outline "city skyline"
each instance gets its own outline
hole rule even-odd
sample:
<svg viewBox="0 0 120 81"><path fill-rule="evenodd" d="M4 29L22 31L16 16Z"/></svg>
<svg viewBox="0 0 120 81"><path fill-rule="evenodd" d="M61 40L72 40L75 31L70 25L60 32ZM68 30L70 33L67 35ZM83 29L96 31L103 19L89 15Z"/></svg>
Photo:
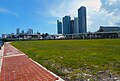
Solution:
<svg viewBox="0 0 120 81"><path fill-rule="evenodd" d="M57 20L57 32L58 30L57 34L74 34L83 33L87 33L87 23L86 16L87 14L86 13L87 11L85 6L81 6L78 10L78 17L74 17L74 21L72 18L71 20L71 17L67 15L62 18L63 19L61 23L60 20Z"/></svg>
<svg viewBox="0 0 120 81"><path fill-rule="evenodd" d="M34 31L33 33L33 29L30 29L30 28L26 30L28 31L22 30L19 28L17 28L15 33L14 34L14 35L25 34L30 34L31 35L35 33Z"/></svg>
<svg viewBox="0 0 120 81"><path fill-rule="evenodd" d="M34 29L34 31L38 31L41 33L45 33L56 34L57 32L57 27L56 20L58 20L62 21L62 19L60 19L66 15L70 15L72 20L75 17L77 17L77 9L81 6L86 6L87 10L87 23L88 31L94 31L98 30L100 25L120 25L120 19L119 14L120 10L119 3L120 1L118 0L83 0L75 0L77 1L71 0L61 0L63 1L53 0L52 2L48 0L43 1L35 0L25 0L27 1L21 0L11 0L13 1L5 0L1 0L0 3L0 22L0 34L5 34L14 33L16 32L16 28L19 28L25 30L29 29Z"/></svg>

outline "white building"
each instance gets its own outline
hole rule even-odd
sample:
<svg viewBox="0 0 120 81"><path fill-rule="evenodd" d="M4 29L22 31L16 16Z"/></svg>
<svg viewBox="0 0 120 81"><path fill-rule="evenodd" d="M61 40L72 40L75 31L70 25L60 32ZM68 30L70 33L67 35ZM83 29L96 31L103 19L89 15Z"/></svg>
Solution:
<svg viewBox="0 0 120 81"><path fill-rule="evenodd" d="M60 34L56 34L54 35L49 35L44 39L64 39L66 37L64 35Z"/></svg>

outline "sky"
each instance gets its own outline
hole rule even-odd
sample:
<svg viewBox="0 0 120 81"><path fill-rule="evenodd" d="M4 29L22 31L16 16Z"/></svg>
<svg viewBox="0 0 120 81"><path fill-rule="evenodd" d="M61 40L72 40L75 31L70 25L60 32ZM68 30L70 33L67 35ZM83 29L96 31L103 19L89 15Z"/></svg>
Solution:
<svg viewBox="0 0 120 81"><path fill-rule="evenodd" d="M33 29L35 33L36 32L38 31L41 33L57 34L57 25L56 21L59 20L63 21L62 20L62 18L66 15L70 15L71 17L71 19L78 16L78 10L81 6L85 6L87 9L87 31L89 31L94 32L98 30L101 25L107 26L111 26L115 25L116 26L120 26L120 4L119 6L120 0L0 0L0 34L3 34L16 33L16 28L20 28L21 32L22 30L26 31L29 29Z"/></svg>

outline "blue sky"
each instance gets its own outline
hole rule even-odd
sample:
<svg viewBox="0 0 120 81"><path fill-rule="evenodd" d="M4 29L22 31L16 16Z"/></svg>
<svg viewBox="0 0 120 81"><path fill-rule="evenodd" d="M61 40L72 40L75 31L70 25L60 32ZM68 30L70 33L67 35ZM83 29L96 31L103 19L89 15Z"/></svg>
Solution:
<svg viewBox="0 0 120 81"><path fill-rule="evenodd" d="M80 6L86 6L87 8L87 19L88 31L97 31L100 25L120 25L120 14L119 16L120 10L120 4L119 6L120 0L0 0L0 34L7 33L14 33L16 32L16 28L19 28L26 31L30 28L34 30L34 32L40 31L38 32L45 33L56 34L56 29L57 29L56 25L56 21L57 19L62 20L62 17L66 15L70 15L72 18L72 19L77 16L77 11Z"/></svg>

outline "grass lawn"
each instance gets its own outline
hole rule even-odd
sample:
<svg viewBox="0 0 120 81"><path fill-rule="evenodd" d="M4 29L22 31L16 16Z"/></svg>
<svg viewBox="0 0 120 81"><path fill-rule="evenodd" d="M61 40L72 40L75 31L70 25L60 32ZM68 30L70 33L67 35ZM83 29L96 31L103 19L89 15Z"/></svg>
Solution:
<svg viewBox="0 0 120 81"><path fill-rule="evenodd" d="M94 75L98 75L96 74L100 71L109 71L113 73L113 74L120 75L120 39L100 39L98 40L52 40L34 41L28 41L12 42L12 46L13 45L22 51L29 56L29 57L38 62L44 66L48 69L52 71L58 75L62 77L69 76L73 78L82 76L78 76L78 73L84 73Z"/></svg>

